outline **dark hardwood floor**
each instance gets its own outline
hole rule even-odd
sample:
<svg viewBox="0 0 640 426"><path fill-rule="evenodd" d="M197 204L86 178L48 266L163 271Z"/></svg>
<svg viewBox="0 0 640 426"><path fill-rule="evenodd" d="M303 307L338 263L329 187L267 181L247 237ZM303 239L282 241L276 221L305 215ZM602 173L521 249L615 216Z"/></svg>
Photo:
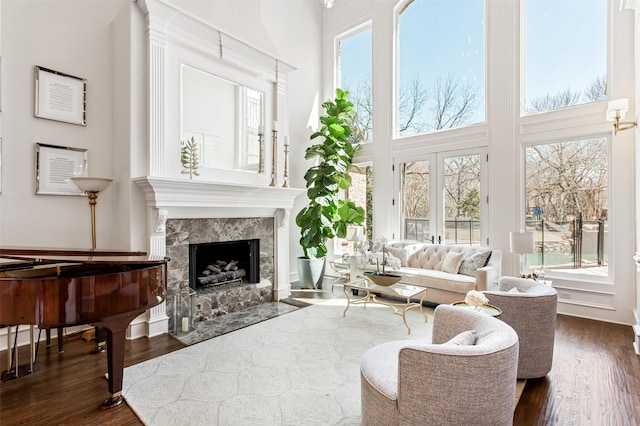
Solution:
<svg viewBox="0 0 640 426"><path fill-rule="evenodd" d="M528 381L514 415L514 425L640 425L640 357L635 354L632 344L633 336L631 327L560 315L558 319L553 369L546 378ZM106 370L106 353L95 355L89 354L95 343L82 341L78 335L65 337L63 354L57 354L57 341L53 339L51 347L45 348L41 345L40 361L42 370L16 380L0 383L0 425L138 425L142 424L126 403L115 409L100 412L98 405L108 394L104 374ZM182 344L169 334L154 338L127 341L125 364L130 365L182 348ZM331 297L330 292L294 291L293 302ZM7 351L0 353L0 371L7 368ZM20 350L20 360L27 360L27 347Z"/></svg>

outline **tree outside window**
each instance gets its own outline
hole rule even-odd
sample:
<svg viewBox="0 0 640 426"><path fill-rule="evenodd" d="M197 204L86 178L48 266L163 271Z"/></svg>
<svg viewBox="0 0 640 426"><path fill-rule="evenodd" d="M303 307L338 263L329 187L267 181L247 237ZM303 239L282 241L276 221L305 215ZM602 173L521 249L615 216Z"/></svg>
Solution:
<svg viewBox="0 0 640 426"><path fill-rule="evenodd" d="M608 171L607 138L601 137L526 147L526 201L527 215L526 222L527 228L535 231L536 254L527 256L528 265L532 269L542 268L595 275L608 275L608 249L607 245L608 223Z"/></svg>

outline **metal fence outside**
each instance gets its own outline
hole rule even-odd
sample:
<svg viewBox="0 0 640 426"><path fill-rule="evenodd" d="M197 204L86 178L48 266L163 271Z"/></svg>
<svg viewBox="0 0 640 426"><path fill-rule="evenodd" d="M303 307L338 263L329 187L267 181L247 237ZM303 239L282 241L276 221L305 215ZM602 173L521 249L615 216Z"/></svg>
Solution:
<svg viewBox="0 0 640 426"><path fill-rule="evenodd" d="M550 269L578 269L608 266L608 251L606 247L608 231L608 223L607 219L591 220L583 220L579 214L577 219L565 221L552 221L543 219L526 221L526 229L534 232L534 239L536 247L536 253L526 255L527 265L533 269L543 267ZM443 242L429 233L429 219L421 218L404 219L404 239L435 243L480 245L480 221L476 219L465 218L445 219L445 238Z"/></svg>

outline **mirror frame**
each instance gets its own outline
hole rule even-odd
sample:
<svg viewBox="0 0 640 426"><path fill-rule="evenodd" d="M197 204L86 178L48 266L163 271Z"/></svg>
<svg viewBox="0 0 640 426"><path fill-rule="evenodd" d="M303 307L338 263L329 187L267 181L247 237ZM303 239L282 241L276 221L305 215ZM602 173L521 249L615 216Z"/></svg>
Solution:
<svg viewBox="0 0 640 426"><path fill-rule="evenodd" d="M179 101L180 63L186 63L202 70L206 70L221 77L230 79L246 86L259 89L265 87L264 115L265 125L265 163L269 164L284 156L284 136L288 135L287 96L288 75L294 67L225 33L175 6L160 0L138 0L136 4L146 16L149 87L149 157L148 172L150 176L184 180L186 175L180 173L180 125ZM207 170L198 177L199 180L259 186L266 185L270 179L265 174L213 169ZM278 181L282 180L283 170L274 169ZM277 131L273 132L275 124Z"/></svg>

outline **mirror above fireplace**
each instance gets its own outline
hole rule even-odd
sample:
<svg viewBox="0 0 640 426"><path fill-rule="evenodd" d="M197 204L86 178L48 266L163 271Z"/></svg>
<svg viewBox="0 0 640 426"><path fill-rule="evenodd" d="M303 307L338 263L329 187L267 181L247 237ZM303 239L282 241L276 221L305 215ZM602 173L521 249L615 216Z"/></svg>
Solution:
<svg viewBox="0 0 640 426"><path fill-rule="evenodd" d="M218 169L226 169L258 173L263 171L260 166L264 160L260 158L261 148L258 137L260 131L264 132L264 93L259 91L182 63L181 70L181 141L195 139L198 145L200 156L200 166Z"/></svg>
<svg viewBox="0 0 640 426"><path fill-rule="evenodd" d="M181 144L193 137L199 144L199 173L193 180L205 182L245 185L251 187L268 186L271 179L271 164L280 164L275 171L278 183L283 178L284 136L288 136L287 86L288 74L296 68L279 59L241 41L183 10L175 4L161 0L137 0L137 4L147 17L149 94L149 164L144 166L149 176L167 178L178 181L191 180L193 176L185 172L181 160ZM260 148L257 134L261 125L264 132L262 156L264 169L260 169ZM273 134L277 126L277 139Z"/></svg>

